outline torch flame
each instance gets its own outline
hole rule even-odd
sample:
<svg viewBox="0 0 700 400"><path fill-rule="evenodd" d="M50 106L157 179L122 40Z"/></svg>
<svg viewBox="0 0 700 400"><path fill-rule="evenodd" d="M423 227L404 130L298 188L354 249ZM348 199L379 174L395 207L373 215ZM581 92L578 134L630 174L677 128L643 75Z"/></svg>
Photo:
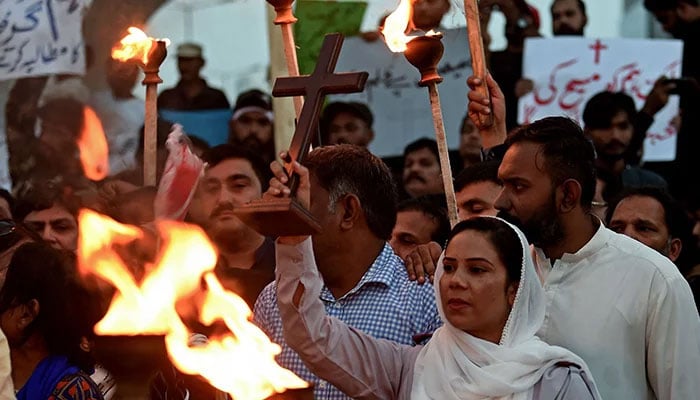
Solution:
<svg viewBox="0 0 700 400"><path fill-rule="evenodd" d="M400 3L395 11L390 14L385 20L382 30L387 45L392 52L404 52L407 48L406 44L416 36L407 36L406 32L411 30L412 26L412 15L413 13L412 0L400 0Z"/></svg>
<svg viewBox="0 0 700 400"><path fill-rule="evenodd" d="M81 134L77 142L81 162L85 176L89 179L96 181L102 180L108 175L109 171L108 145L101 122L93 110L86 105L83 110L83 125Z"/></svg>
<svg viewBox="0 0 700 400"><path fill-rule="evenodd" d="M139 286L127 267L113 248L112 244L125 244L142 237L143 233L137 228L125 225L92 211L82 210L79 215L79 236L78 259L81 273L97 275L115 286L118 290L105 317L95 327L95 332L102 335L164 334L169 356L176 367L186 374L201 375L218 389L230 394L235 399L263 399L289 388L307 388L306 383L291 372L276 364L274 358L281 350L279 346L271 342L259 328L250 322L251 312L246 303L238 296L224 289L213 273L217 258L216 251L201 228L174 221L160 221L156 223L158 231L163 238L161 252L155 264L146 267L146 276ZM198 319L208 326L222 320L230 331L211 339L206 345L191 347L187 344L190 334L176 311L176 302L200 290L202 277L206 284L205 299Z"/></svg>
<svg viewBox="0 0 700 400"><path fill-rule="evenodd" d="M129 34L120 40L120 46L116 46L112 51L112 58L124 62L131 60L136 60L145 65L148 61L149 52L157 40L147 36L141 29L134 27L129 27L127 31ZM169 39L164 39L167 46L169 43Z"/></svg>

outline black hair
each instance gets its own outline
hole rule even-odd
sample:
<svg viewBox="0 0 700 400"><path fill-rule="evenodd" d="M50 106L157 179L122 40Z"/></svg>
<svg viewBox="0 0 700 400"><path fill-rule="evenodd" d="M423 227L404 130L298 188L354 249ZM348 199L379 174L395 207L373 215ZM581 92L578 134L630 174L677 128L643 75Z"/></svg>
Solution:
<svg viewBox="0 0 700 400"><path fill-rule="evenodd" d="M627 116L630 123L636 114L636 107L632 98L628 95L622 92L612 92L604 91L595 95L586 103L583 113L583 118L585 129L605 129L611 126L613 118L620 112L624 112Z"/></svg>
<svg viewBox="0 0 700 400"><path fill-rule="evenodd" d="M517 143L526 142L538 144L545 159L545 168L554 185L558 186L569 179L575 179L581 186L580 204L586 210L590 210L595 191L596 182L594 165L596 156L593 144L584 134L577 122L565 117L548 117L518 128L511 132L506 140L506 145L511 146Z"/></svg>
<svg viewBox="0 0 700 400"><path fill-rule="evenodd" d="M222 144L213 147L206 151L202 155L202 160L208 164L208 168L213 167L226 160L233 159L242 159L248 161L260 182L261 186L263 192L267 190L271 176L269 169L257 154L244 147L232 144Z"/></svg>
<svg viewBox="0 0 700 400"><path fill-rule="evenodd" d="M434 155L436 160L440 160L439 156L439 152L438 148L437 143L434 139L424 138L420 138L410 143L405 147L403 155L405 160L408 154L412 153L425 148L429 149Z"/></svg>
<svg viewBox="0 0 700 400"><path fill-rule="evenodd" d="M515 230L502 220L494 217L475 217L459 222L452 230L448 238L446 248L455 236L464 231L470 230L482 233L486 235L489 242L494 246L499 257L506 269L507 275L507 284L520 281L522 273L523 253L524 250L520 239Z"/></svg>
<svg viewBox="0 0 700 400"><path fill-rule="evenodd" d="M337 145L315 148L307 157L303 163L314 176L322 188L329 192L330 202L329 207L334 207L335 203L344 195L353 194L358 197L365 216L366 222L371 232L379 238L386 240L390 238L396 219L398 194L397 189L389 169L379 158L373 155L366 149L350 144Z"/></svg>
<svg viewBox="0 0 700 400"><path fill-rule="evenodd" d="M446 196L443 194L430 194L415 198L411 198L401 201L398 205L397 212L408 211L417 211L423 213L437 223L437 229L431 233L431 241L436 242L442 246L446 243L450 230L450 223L447 211Z"/></svg>
<svg viewBox="0 0 700 400"><path fill-rule="evenodd" d="M498 169L500 165L500 160L488 160L471 165L463 169L456 177L454 185L455 192L459 192L467 186L475 183L484 182L492 182L498 185L502 185L502 183L498 177Z"/></svg>
<svg viewBox="0 0 700 400"><path fill-rule="evenodd" d="M580 10L584 16L585 18L587 15L586 6L583 0L577 0L577 4ZM550 8L550 12L552 12L555 4L564 0L554 0Z"/></svg>
<svg viewBox="0 0 700 400"><path fill-rule="evenodd" d="M28 184L22 192L18 195L13 212L14 219L21 222L26 216L32 212L48 209L56 205L62 206L72 215L77 218L78 212L81 206L81 202L79 197L73 193L73 189L69 185L53 180L35 180Z"/></svg>
<svg viewBox="0 0 700 400"><path fill-rule="evenodd" d="M39 312L22 333L25 339L35 333L41 334L51 355L63 355L86 372L90 372L94 364L87 353L81 349L80 345L83 337L88 335L87 327L97 322L82 313L86 299L85 290L79 282L75 266L75 257L71 252L57 250L44 243L25 243L18 248L14 254L8 268L5 284L0 291L0 313L35 300L39 303Z"/></svg>
<svg viewBox="0 0 700 400"><path fill-rule="evenodd" d="M206 151L210 149L211 145L204 139L198 136L191 134L187 135L192 145L192 146L197 147Z"/></svg>

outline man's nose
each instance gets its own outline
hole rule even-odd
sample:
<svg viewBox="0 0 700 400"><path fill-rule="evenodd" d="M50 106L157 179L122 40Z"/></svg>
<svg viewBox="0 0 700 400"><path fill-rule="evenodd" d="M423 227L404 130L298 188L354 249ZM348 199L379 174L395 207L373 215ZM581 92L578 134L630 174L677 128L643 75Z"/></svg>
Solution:
<svg viewBox="0 0 700 400"><path fill-rule="evenodd" d="M511 204L506 195L505 190L503 188L497 197L494 202L494 207L498 210L506 210L510 209Z"/></svg>

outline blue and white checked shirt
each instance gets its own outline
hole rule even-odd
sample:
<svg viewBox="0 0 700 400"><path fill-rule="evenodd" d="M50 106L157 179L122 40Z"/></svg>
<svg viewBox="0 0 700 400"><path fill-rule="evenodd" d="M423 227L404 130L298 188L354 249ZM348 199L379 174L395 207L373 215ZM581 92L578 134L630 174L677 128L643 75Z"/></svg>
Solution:
<svg viewBox="0 0 700 400"><path fill-rule="evenodd" d="M340 299L335 299L330 291L324 286L320 297L324 304L327 315L335 317L351 326L375 337L391 340L401 344L414 345L413 336L432 332L442 324L436 307L433 288L430 284L419 285L409 280L403 261L397 256L389 245L385 244L384 248L357 285ZM288 347L284 341L282 323L277 305L276 286L273 281L259 295L254 308L254 319L257 325L267 333L271 340L279 344L282 348L281 354L277 356L277 362L282 366L294 372L303 379L314 384L315 392L315 399L330 400L350 398L329 383L321 380L310 372L296 353Z"/></svg>

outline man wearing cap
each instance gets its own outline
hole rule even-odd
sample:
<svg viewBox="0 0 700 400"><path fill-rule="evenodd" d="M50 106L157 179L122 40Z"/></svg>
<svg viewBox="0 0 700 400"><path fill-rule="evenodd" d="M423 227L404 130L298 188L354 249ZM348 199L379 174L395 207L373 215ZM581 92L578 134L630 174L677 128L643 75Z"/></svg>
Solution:
<svg viewBox="0 0 700 400"><path fill-rule="evenodd" d="M257 89L253 89L242 93L237 98L233 111L232 117L229 123L229 132L228 143L244 147L256 153L268 164L275 159L275 152L273 130L274 115L272 109L271 97L267 94Z"/></svg>
<svg viewBox="0 0 700 400"><path fill-rule="evenodd" d="M158 97L158 107L162 109L189 111L193 111L217 109L228 109L230 105L225 95L222 91L208 86L206 81L200 77L200 72L205 64L202 54L202 46L192 43L183 43L177 48L178 66L180 80L174 88L164 90Z"/></svg>
<svg viewBox="0 0 700 400"><path fill-rule="evenodd" d="M324 110L320 120L321 133L323 140L323 144L351 144L367 148L369 144L374 138L374 133L372 129L373 120L373 116L368 107L364 104L356 102L334 102L327 105Z"/></svg>

